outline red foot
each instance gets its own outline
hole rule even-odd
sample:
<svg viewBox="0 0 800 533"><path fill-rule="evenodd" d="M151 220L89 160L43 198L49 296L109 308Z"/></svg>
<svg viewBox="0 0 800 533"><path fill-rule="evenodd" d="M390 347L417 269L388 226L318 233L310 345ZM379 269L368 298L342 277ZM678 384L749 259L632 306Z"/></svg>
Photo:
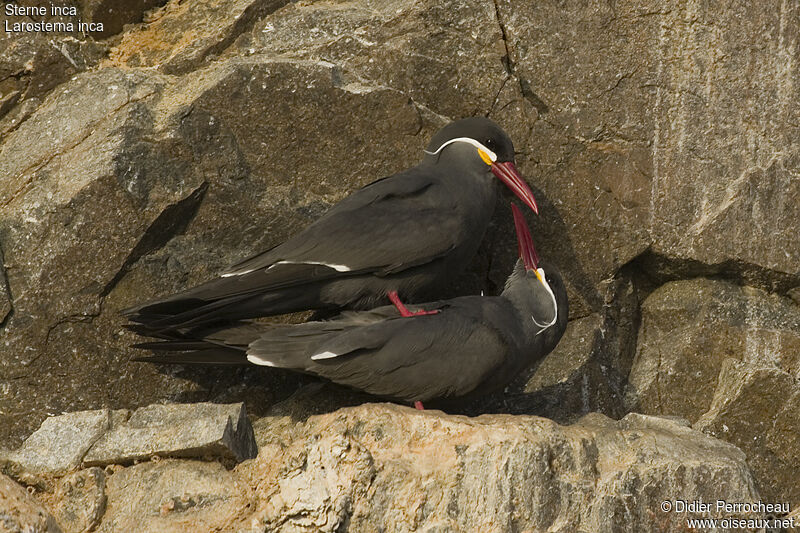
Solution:
<svg viewBox="0 0 800 533"><path fill-rule="evenodd" d="M389 291L388 296L400 313L402 317L409 317L429 315L435 314L439 313L439 310L434 310L428 311L422 310L413 312L407 309L400 299L398 295L397 291Z"/></svg>
<svg viewBox="0 0 800 533"><path fill-rule="evenodd" d="M424 407L421 401L415 401L414 403L414 407L418 410L424 410Z"/></svg>

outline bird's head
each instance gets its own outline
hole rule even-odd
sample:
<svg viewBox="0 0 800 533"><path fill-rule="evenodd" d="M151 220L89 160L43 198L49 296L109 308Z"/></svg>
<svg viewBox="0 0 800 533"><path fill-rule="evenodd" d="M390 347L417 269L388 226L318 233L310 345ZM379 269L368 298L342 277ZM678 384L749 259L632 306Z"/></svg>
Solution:
<svg viewBox="0 0 800 533"><path fill-rule="evenodd" d="M526 317L529 317L537 331L537 335L551 328L558 329L566 326L567 312L567 295L561 276L556 268L542 265L534 246L528 226L520 210L512 203L512 208L518 244L519 259L514 271L508 280L504 293Z"/></svg>
<svg viewBox="0 0 800 533"><path fill-rule="evenodd" d="M533 193L516 168L514 161L514 148L511 139L496 123L486 117L471 117L452 122L437 132L433 137L425 151L428 156L438 159L450 156L468 159L472 164L489 170L508 187L527 205L538 214L538 208Z"/></svg>

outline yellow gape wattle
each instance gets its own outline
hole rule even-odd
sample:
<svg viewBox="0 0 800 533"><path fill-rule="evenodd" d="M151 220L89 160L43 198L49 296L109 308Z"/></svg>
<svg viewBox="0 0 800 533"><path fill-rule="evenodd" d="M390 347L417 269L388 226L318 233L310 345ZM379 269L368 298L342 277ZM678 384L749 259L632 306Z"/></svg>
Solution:
<svg viewBox="0 0 800 533"><path fill-rule="evenodd" d="M478 148L478 152L481 158L487 165L492 166L493 162L490 156L484 151Z"/></svg>

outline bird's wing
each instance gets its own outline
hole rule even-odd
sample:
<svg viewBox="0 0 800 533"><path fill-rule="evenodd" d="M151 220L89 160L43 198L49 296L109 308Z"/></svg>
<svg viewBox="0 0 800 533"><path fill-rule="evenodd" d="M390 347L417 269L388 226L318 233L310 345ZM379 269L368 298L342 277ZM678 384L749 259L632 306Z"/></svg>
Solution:
<svg viewBox="0 0 800 533"><path fill-rule="evenodd" d="M182 323L200 317L209 316L218 309L235 307L254 294L279 293L283 289L344 276L370 273L381 276L429 263L449 253L458 239L463 239L463 221L444 187L434 176L415 168L375 182L355 192L333 207L321 218L288 241L239 263L219 277L168 298L125 309L121 312L136 322L153 322L160 327Z"/></svg>
<svg viewBox="0 0 800 533"><path fill-rule="evenodd" d="M393 318L378 320L368 325L335 330L335 320L326 326L330 330L318 343L309 342L302 360L281 361L274 366L289 366L322 376L338 383L360 389L376 395L419 400L465 395L473 390L503 364L509 351L509 340L494 322L486 320L481 302L489 298L465 297L440 305L441 313L411 318ZM275 356L277 351L273 340L263 338L249 346L248 355L265 358ZM500 323L511 318L501 317ZM425 305L425 309L437 307Z"/></svg>
<svg viewBox="0 0 800 533"><path fill-rule="evenodd" d="M391 273L430 262L450 252L463 229L461 219L452 202L435 178L421 171L407 171L375 182L357 191L329 210L324 216L284 243L235 265L224 276L239 276L269 269L268 278L261 281L270 287L291 285L292 283L337 276L342 273L373 272L379 275Z"/></svg>

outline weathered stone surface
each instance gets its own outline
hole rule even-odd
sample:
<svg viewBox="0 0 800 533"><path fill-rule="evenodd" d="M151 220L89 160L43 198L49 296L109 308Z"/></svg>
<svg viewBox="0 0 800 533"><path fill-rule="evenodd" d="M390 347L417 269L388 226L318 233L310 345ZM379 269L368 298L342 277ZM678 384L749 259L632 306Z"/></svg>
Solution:
<svg viewBox="0 0 800 533"><path fill-rule="evenodd" d="M210 531L238 531L230 526L247 512L251 496L246 487L237 481L235 474L225 469L221 464L195 461L164 460L144 463L115 471L107 480L106 489L108 500L107 509L100 525L95 531L120 533L136 531L168 533Z"/></svg>
<svg viewBox="0 0 800 533"><path fill-rule="evenodd" d="M0 474L0 533L26 533L31 532L40 533L63 533L61 529L53 516L21 486L5 475Z"/></svg>
<svg viewBox="0 0 800 533"><path fill-rule="evenodd" d="M600 311L603 300L597 283L612 276L618 268L645 250L651 241L648 230L652 168L651 147L654 125L652 88L648 87L655 68L652 54L657 53L659 18L639 15L651 10L650 2L593 3L499 0L497 4L515 79L527 100L536 108L538 120L529 121L530 132L518 148L522 153L518 160L523 171L544 194L543 219L536 227L537 245L564 269L579 298L571 298L571 311L578 316L587 314L587 310Z"/></svg>
<svg viewBox="0 0 800 533"><path fill-rule="evenodd" d="M651 294L644 303L636 357L629 379L628 408L649 413L682 416L694 422L696 427L741 447L747 455L762 494L776 501L800 501L796 480L800 443L791 436L800 423L800 412L796 408L797 396L800 392L800 309L792 300L747 287L739 287L726 282L700 279L668 283Z"/></svg>
<svg viewBox="0 0 800 533"><path fill-rule="evenodd" d="M52 497L45 500L56 518L66 533L80 533L92 531L98 526L105 511L107 499L105 494L106 474L102 469L95 467L73 473L60 479Z"/></svg>
<svg viewBox="0 0 800 533"><path fill-rule="evenodd" d="M780 502L791 502L794 509L800 502L800 486L797 482L800 462L800 384L795 376L774 367L759 367L729 358L723 362L719 377L719 383L709 410L700 417L694 425L696 429L734 444L744 451L762 497L769 501Z"/></svg>
<svg viewBox="0 0 800 533"><path fill-rule="evenodd" d="M138 409L132 414L126 410L103 410L76 412L48 418L37 431L28 438L19 449L8 453L4 459L16 476L22 479L38 480L42 477L61 476L83 464L89 466L130 463L155 456L168 457L201 457L240 460L256 457L257 451L252 428L243 404L221 405L209 403L179 405L153 405Z"/></svg>
<svg viewBox="0 0 800 533"><path fill-rule="evenodd" d="M122 31L124 25L136 23L141 21L145 12L165 3L166 0L79 0L81 9L82 18L85 23L103 24L103 31L92 32L91 36L95 38L106 38Z"/></svg>
<svg viewBox="0 0 800 533"><path fill-rule="evenodd" d="M88 465L129 464L138 459L148 459L153 456L168 457L211 457L235 459L239 461L257 456L257 449L251 424L247 419L244 404L222 405L208 403L153 405L136 410L127 420L118 422L95 443L82 460Z"/></svg>
<svg viewBox="0 0 800 533"><path fill-rule="evenodd" d="M235 50L240 54L264 52L282 57L328 61L342 68L344 82L349 89L358 92L377 85L397 90L442 116L455 117L475 113L490 113L508 75L501 60L505 50L493 2L481 0L449 0L440 4L411 3L400 0L378 1L351 1L334 3L292 3L261 22L237 41Z"/></svg>
<svg viewBox="0 0 800 533"><path fill-rule="evenodd" d="M665 284L650 295L642 305L642 323L639 333L636 356L629 378L628 409L647 413L683 416L693 421L708 410L718 384L718 376L724 360L731 357L757 366L773 366L800 379L800 309L791 300L748 287L741 287L722 281L699 279Z"/></svg>
<svg viewBox="0 0 800 533"><path fill-rule="evenodd" d="M658 504L679 494L689 500L757 501L758 496L740 450L670 420L633 414L618 422L594 414L571 426L559 426L544 418L485 415L474 419L384 404L372 404L312 417L300 424L289 417L267 417L256 422L257 437L261 446L258 459L239 465L236 470L253 485L259 497L251 523L261 531L413 531L504 531L511 528L536 531L630 531L675 530L686 515L661 513Z"/></svg>
<svg viewBox="0 0 800 533"><path fill-rule="evenodd" d="M101 406L116 398L126 398L128 405L181 389L142 365L127 371L127 356L116 349L118 320L112 313L103 314L105 296L129 263L154 246L180 222L182 211L190 210L202 193L201 183L184 174L185 163L141 137L150 124L147 108L159 89L160 82L135 72L107 71L82 75L52 95L31 118L8 136L0 148L0 204L0 241L14 311L3 327L0 375L4 386L2 427L19 419L30 430L44 418L45 413ZM122 154L140 154L136 162ZM117 386L108 383L122 379Z"/></svg>
<svg viewBox="0 0 800 533"><path fill-rule="evenodd" d="M3 266L2 251L0 247L0 327L4 324L12 310L11 296L9 292L9 288L5 273Z"/></svg>
<svg viewBox="0 0 800 533"><path fill-rule="evenodd" d="M86 38L77 32L17 32L1 31L0 36L0 119L22 102L41 98L59 84L67 80L75 74L95 66L106 53L107 46ZM28 23L33 22L31 18L16 16L7 16L3 10L3 24L7 24L11 27L18 22ZM49 15L39 18L46 22L75 22L81 17L54 17ZM38 7L43 6L49 10L50 4L33 4ZM2 127L0 131L0 139L5 133ZM21 116L14 122L18 126ZM68 1L57 5L69 5Z"/></svg>
<svg viewBox="0 0 800 533"><path fill-rule="evenodd" d="M62 475L79 467L84 456L89 449L110 427L112 415L108 409L77 412L47 418L39 429L30 436L19 449L11 453L8 458L12 464L26 474Z"/></svg>
<svg viewBox="0 0 800 533"><path fill-rule="evenodd" d="M123 35L122 42L110 52L110 64L137 67L157 67L168 73L183 73L198 67L218 54L240 34L262 17L284 5L288 0L237 0L233 2L219 2L212 0L201 0L188 3L172 1L150 17L150 23Z"/></svg>
<svg viewBox="0 0 800 533"><path fill-rule="evenodd" d="M556 254L581 297L581 308L598 309L599 300L593 286L649 247L663 256L709 264L749 264L798 276L800 209L795 200L800 193L794 169L799 156L796 111L786 111L786 103L798 99L798 7L784 2L715 4L672 2L565 3L501 1L498 6L514 72L525 96L539 112L523 149L522 168L544 192L553 209L545 205L544 246Z"/></svg>
<svg viewBox="0 0 800 533"><path fill-rule="evenodd" d="M800 186L796 171L800 154L800 110L794 104L800 96L800 70L797 66L800 25L800 5L774 0L765 3L697 4L674 2L656 16L659 21L658 45L654 47L653 114L656 131L652 146L653 184L652 234L655 250L666 255L694 259L710 264L733 260L797 275L800 262L800 207L797 202Z"/></svg>

